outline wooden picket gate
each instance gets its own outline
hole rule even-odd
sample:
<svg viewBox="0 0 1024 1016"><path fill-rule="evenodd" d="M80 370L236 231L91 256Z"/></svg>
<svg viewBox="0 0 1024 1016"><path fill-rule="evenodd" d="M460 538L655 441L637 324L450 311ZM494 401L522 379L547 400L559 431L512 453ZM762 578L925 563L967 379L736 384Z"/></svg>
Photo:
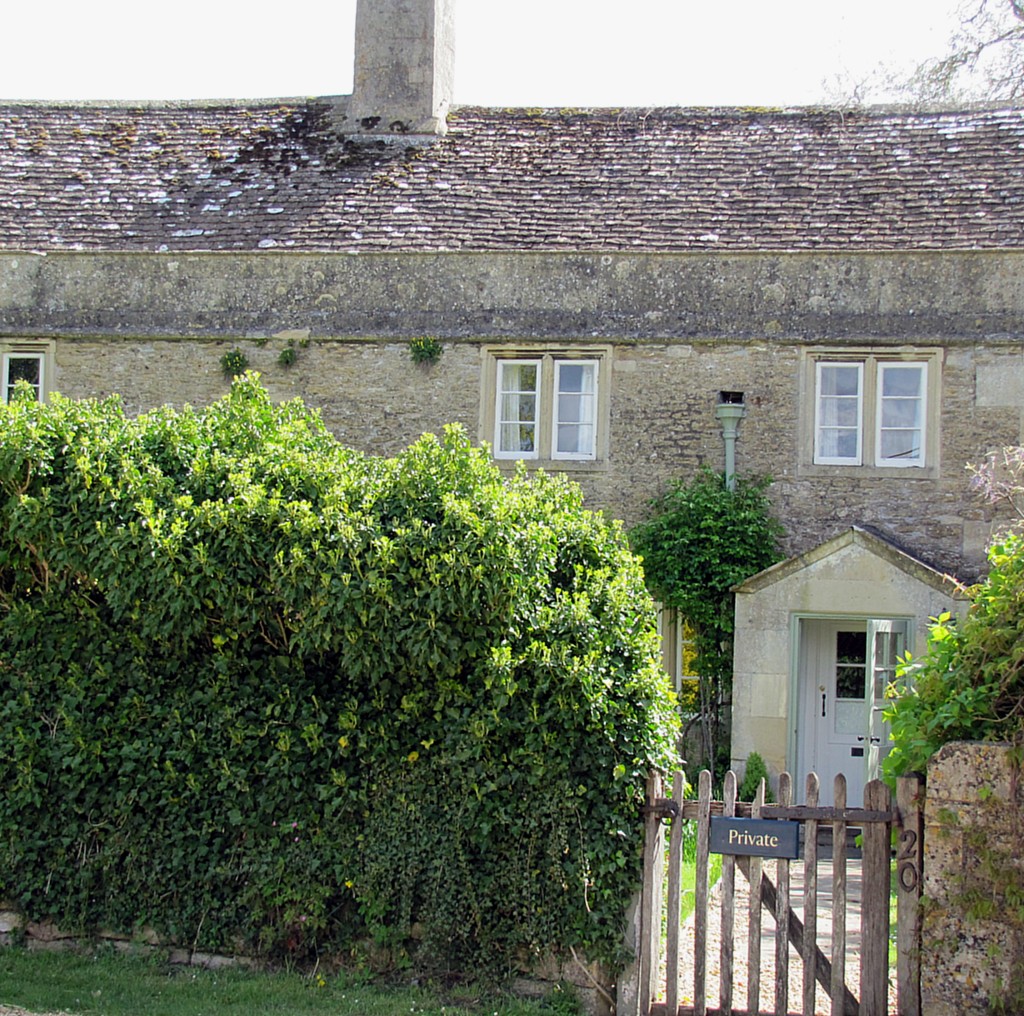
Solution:
<svg viewBox="0 0 1024 1016"><path fill-rule="evenodd" d="M790 774L780 776L778 804L764 804L764 783L753 804L736 802L736 774L727 773L722 802L711 801L711 776L705 771L700 774L698 799L683 800L684 775L677 772L671 797L664 797L662 776L654 774L649 782L643 892L641 896L638 1009L643 1016L745 1016L768 1011L780 1016L814 1015L818 984L828 1000L819 1011L835 1016L890 1016L889 995L890 894L894 885L897 899L896 944L897 1015L920 1016L920 908L923 820L923 784L916 776L900 780L895 804L887 787L877 780L866 786L863 807L846 807L846 778L836 777L833 807L818 807L818 778L807 776L805 805L793 805ZM708 867L710 818L714 815L795 821L802 823L803 861L723 855L721 879L721 925L717 1006L708 1002ZM697 822L697 875L693 919L693 990L685 1005L680 1003L681 894L680 879L684 822ZM826 828L832 839L832 932L824 950L818 940L819 839ZM737 868L749 884L747 913L739 916L747 929L746 990L743 1000L734 997L736 910L734 899ZM762 909L774 916L774 1008L761 1008ZM859 915L848 913L847 868L850 858L848 832L861 830L862 901ZM847 924L858 915L860 931L859 984L851 990L847 967ZM790 946L802 968L802 999L789 999ZM802 879L804 905L799 915L790 901L791 864ZM667 821L670 831L666 866L664 825Z"/></svg>

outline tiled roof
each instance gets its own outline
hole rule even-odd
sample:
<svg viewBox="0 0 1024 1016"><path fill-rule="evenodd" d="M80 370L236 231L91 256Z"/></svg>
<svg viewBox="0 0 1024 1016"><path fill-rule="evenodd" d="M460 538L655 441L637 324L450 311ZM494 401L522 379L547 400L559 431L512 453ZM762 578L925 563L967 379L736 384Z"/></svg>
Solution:
<svg viewBox="0 0 1024 1016"><path fill-rule="evenodd" d="M0 108L0 250L224 251L281 248L348 251L665 251L714 250L989 248L1024 246L1024 110L994 110L918 113L871 111L704 109L660 110L507 110L460 107L453 110L445 138L411 147L345 140L334 132L330 102L320 100L270 105L193 104L137 107L22 104Z"/></svg>

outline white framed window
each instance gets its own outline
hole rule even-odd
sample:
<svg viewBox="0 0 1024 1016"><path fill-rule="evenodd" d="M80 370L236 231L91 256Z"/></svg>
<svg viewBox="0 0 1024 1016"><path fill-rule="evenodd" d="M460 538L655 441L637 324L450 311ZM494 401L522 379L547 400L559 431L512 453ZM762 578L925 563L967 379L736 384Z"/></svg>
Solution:
<svg viewBox="0 0 1024 1016"><path fill-rule="evenodd" d="M25 382L34 393L37 400L42 402L48 391L50 369L52 362L52 344L44 342L25 342L0 345L0 396L4 402L11 402L17 382Z"/></svg>
<svg viewBox="0 0 1024 1016"><path fill-rule="evenodd" d="M927 363L882 363L878 365L876 428L876 466L920 466L924 464L927 399Z"/></svg>
<svg viewBox="0 0 1024 1016"><path fill-rule="evenodd" d="M837 464L860 465L862 460L863 399L863 364L819 362L816 366L815 439L815 462L822 464Z"/></svg>
<svg viewBox="0 0 1024 1016"><path fill-rule="evenodd" d="M815 466L845 466L883 469L928 468L937 466L939 352L925 349L911 356L890 355L879 352L851 354L810 353L809 362L813 368L810 397L813 413L810 461Z"/></svg>
<svg viewBox="0 0 1024 1016"><path fill-rule="evenodd" d="M548 346L529 348L492 347L485 349L484 391L481 419L481 436L491 443L496 460L524 459L555 463L561 468L597 462L606 457L607 411L607 376L610 360L609 348L574 350Z"/></svg>
<svg viewBox="0 0 1024 1016"><path fill-rule="evenodd" d="M555 368L551 458L593 460L596 456L596 421L598 378L598 362L593 360L555 360Z"/></svg>
<svg viewBox="0 0 1024 1016"><path fill-rule="evenodd" d="M508 360L498 362L497 404L495 414L494 454L501 458L538 458L540 433L539 421L540 385L543 365L540 360Z"/></svg>

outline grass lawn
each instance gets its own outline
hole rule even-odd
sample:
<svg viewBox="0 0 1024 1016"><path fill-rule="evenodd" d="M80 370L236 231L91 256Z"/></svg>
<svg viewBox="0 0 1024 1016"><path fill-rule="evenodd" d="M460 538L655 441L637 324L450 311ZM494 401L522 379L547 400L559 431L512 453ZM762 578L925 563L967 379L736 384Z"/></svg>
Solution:
<svg viewBox="0 0 1024 1016"><path fill-rule="evenodd" d="M680 921L685 922L695 908L696 863L684 859L681 864L681 884ZM714 886L721 876L722 856L717 854L712 854L709 858L709 887Z"/></svg>
<svg viewBox="0 0 1024 1016"><path fill-rule="evenodd" d="M402 1014L425 1016L574 1016L580 1009L571 993L557 990L542 1001L519 1000L510 995L462 986L447 989L398 985L372 985L350 975L334 976L301 975L296 973L258 974L236 970L208 971L194 968L172 967L154 957L132 958L106 951L90 955L32 952L17 948L0 948L0 1004L16 1005L36 1013L63 1012L91 1016L262 1016L266 1013L293 1016L395 1016Z"/></svg>

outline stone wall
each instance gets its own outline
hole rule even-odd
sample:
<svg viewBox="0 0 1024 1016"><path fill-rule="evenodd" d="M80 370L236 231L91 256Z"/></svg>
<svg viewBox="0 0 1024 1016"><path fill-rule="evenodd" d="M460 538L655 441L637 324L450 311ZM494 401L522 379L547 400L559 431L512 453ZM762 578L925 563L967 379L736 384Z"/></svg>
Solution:
<svg viewBox="0 0 1024 1016"><path fill-rule="evenodd" d="M29 950L58 951L74 951L97 946L107 946L122 952L144 953L159 948L169 964L219 969L227 967L257 968L258 964L249 957L202 952L161 943L158 935L150 928L142 928L135 936L100 929L87 941L66 932L50 921L28 922L12 902L0 900L0 947L21 943Z"/></svg>
<svg viewBox="0 0 1024 1016"><path fill-rule="evenodd" d="M215 970L230 967L258 970L264 965L249 956L202 952L163 942L153 929L144 927L137 934L129 935L101 929L86 939L67 933L51 921L29 922L12 902L0 899L0 947L22 944L29 950L58 951L80 951L102 946L133 954L159 953L170 965L199 967ZM511 981L513 994L529 998L545 998L565 984L572 986L587 1016L609 1016L614 1006L615 986L607 970L598 963L588 963L574 952L563 957L547 954L536 959ZM389 970L391 962L386 950L381 950L381 970ZM368 954L373 955L374 944L367 942Z"/></svg>
<svg viewBox="0 0 1024 1016"><path fill-rule="evenodd" d="M724 446L715 410L720 391L743 391L747 406L735 452L740 473L768 473L776 479L770 494L788 532L787 553L800 553L854 524L871 523L920 558L967 579L975 578L983 564L983 545L990 532L986 506L968 497L965 462L978 460L989 448L1020 441L1020 410L977 404L975 374L982 371L1013 378L1023 357L1019 346L951 350L944 366L944 414L958 423L944 431L940 467L933 475L914 470L888 470L884 476L808 470L800 460L800 435L807 424L799 396L800 351L798 347L710 340L698 343L612 343L608 460L562 467L584 487L588 505L632 524L644 516L649 502L676 477L690 477L702 465L723 469ZM437 365L413 365L407 340L308 339L303 331L295 345L296 363L284 368L276 360L290 339L68 338L57 342L53 388L72 398L120 394L130 414L166 403L204 405L225 394L229 385L219 361L228 350L240 347L275 399L298 397L320 410L328 427L341 441L371 453L393 455L425 431L438 432L446 423L461 423L475 441L492 439L481 428L482 340L449 341ZM590 339L572 343L584 356Z"/></svg>
<svg viewBox="0 0 1024 1016"><path fill-rule="evenodd" d="M992 1004L1009 986L1015 1000L999 1012L1024 1012L1024 778L1011 759L1011 750L1007 745L954 743L944 746L928 765L925 811L924 893L926 902L922 947L922 992L926 1016L973 1016L997 1011Z"/></svg>
<svg viewBox="0 0 1024 1016"><path fill-rule="evenodd" d="M969 581L981 572L991 521L986 508L968 496L964 466L997 446L1021 441L1024 386L1024 255L1003 252L728 255L492 254L370 255L319 254L0 254L0 341L41 337L55 342L53 388L73 397L119 392L131 413L167 402L203 405L227 390L219 357L238 345L277 399L297 395L319 409L338 438L362 450L390 455L424 432L457 421L483 441L484 348L500 343L555 342L585 357L588 345L611 347L608 457L599 463L561 464L584 488L588 504L633 525L673 478L690 477L701 464L723 468L724 447L714 408L722 391L743 392L746 407L736 451L738 471L773 475L772 497L789 535L785 552L800 553L856 523L874 525L918 557ZM813 397L807 390L809 354L822 350L931 350L942 382L933 411L943 424L933 463L923 470L808 466ZM410 362L408 340L422 334L442 339L445 353L434 367L416 367ZM286 369L276 359L290 340L298 358Z"/></svg>
<svg viewBox="0 0 1024 1016"><path fill-rule="evenodd" d="M442 253L434 254L196 253L121 254L85 252L0 254L0 334L160 336L168 337L267 336L286 328L311 330L313 337L338 336L397 338L429 333L448 339L482 336L509 338L619 337L626 340L759 339L773 345L797 341L971 342L1024 332L1024 252L999 251L728 254L618 254Z"/></svg>

